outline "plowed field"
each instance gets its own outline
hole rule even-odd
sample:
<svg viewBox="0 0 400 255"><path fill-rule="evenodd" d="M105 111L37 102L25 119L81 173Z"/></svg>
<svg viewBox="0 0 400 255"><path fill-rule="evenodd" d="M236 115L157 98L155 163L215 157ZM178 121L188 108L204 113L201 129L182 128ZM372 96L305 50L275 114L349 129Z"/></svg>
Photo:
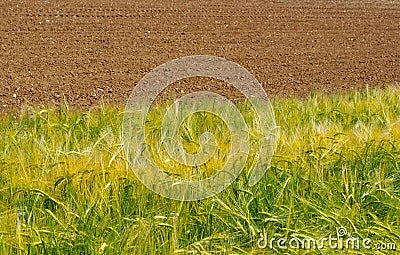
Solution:
<svg viewBox="0 0 400 255"><path fill-rule="evenodd" d="M400 1L200 1L109 1L105 0L85 1L0 1L0 112L14 111L26 106L49 106L67 102L70 106L87 108L104 102L123 106L135 84L152 69L169 60L189 55L216 55L234 61L248 69L261 83L269 96L306 95L315 90L332 92L368 86L373 87L400 81ZM207 89L219 91L218 85L210 83ZM188 86L197 86L194 82Z"/></svg>

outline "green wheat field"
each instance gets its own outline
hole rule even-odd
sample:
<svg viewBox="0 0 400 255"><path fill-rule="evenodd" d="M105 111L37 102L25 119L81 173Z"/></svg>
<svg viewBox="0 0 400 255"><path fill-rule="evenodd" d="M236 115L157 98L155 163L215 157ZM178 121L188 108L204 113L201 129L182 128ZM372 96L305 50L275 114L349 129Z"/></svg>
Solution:
<svg viewBox="0 0 400 255"><path fill-rule="evenodd" d="M150 191L138 181L129 166L121 137L124 110L106 106L88 111L69 110L68 106L58 108L25 110L17 116L9 115L0 116L0 254L257 254L400 254L400 88L393 86L380 89L368 89L332 95L313 94L307 98L270 98L275 112L276 122L280 129L280 134L271 165L265 176L257 185L249 187L246 169L232 185L214 197L194 202L181 202L164 198ZM348 237L360 240L370 239L369 247L309 247L286 244L285 248L279 247L276 240L337 237L339 228L346 228ZM196 135L204 130L199 123L211 128L214 119L197 117L182 133L188 151L196 151ZM202 170L215 169L220 163L218 157ZM226 153L228 144L221 139L220 153ZM148 137L148 143L157 143L157 135ZM266 237L268 246L260 247L259 240ZM149 126L155 130L159 127L155 124ZM152 118L157 123L157 113ZM226 137L222 130L219 137Z"/></svg>

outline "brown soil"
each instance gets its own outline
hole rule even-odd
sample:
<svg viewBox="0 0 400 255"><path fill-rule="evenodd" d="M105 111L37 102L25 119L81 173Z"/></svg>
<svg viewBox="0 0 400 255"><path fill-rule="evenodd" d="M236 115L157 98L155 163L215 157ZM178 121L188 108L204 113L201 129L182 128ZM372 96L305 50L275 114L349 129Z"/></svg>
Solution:
<svg viewBox="0 0 400 255"><path fill-rule="evenodd" d="M373 87L400 81L400 2L379 0L339 1L309 0L300 1L288 0L260 1L162 1L158 0L120 1L97 0L81 1L42 0L38 1L0 1L0 112L16 111L27 105L40 106L57 105L66 101L71 106L87 108L105 102L123 106L136 83L153 68L172 59L190 55L216 55L234 61L248 69L261 83L269 96L306 95L314 90L332 92L368 86ZM211 83L205 88L219 92L218 84ZM193 82L185 86L197 87Z"/></svg>

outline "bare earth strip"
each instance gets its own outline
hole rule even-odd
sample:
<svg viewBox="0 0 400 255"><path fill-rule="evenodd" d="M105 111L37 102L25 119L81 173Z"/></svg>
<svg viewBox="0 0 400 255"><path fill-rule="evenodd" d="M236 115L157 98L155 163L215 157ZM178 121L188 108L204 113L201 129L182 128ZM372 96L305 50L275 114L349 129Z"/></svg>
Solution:
<svg viewBox="0 0 400 255"><path fill-rule="evenodd" d="M84 1L0 1L0 112L14 111L26 106L46 106L57 105L66 100L70 106L87 108L98 105L102 102L123 106L136 83L153 68L169 60L189 55L216 55L232 60L248 69L261 82L269 96L306 95L315 90L332 92L368 86L372 87L400 82L400 1L277 1L110 1L106 0ZM229 95L229 91L221 91L217 84L210 83L204 88ZM198 87L195 81L188 86ZM177 93L186 93L182 88Z"/></svg>

